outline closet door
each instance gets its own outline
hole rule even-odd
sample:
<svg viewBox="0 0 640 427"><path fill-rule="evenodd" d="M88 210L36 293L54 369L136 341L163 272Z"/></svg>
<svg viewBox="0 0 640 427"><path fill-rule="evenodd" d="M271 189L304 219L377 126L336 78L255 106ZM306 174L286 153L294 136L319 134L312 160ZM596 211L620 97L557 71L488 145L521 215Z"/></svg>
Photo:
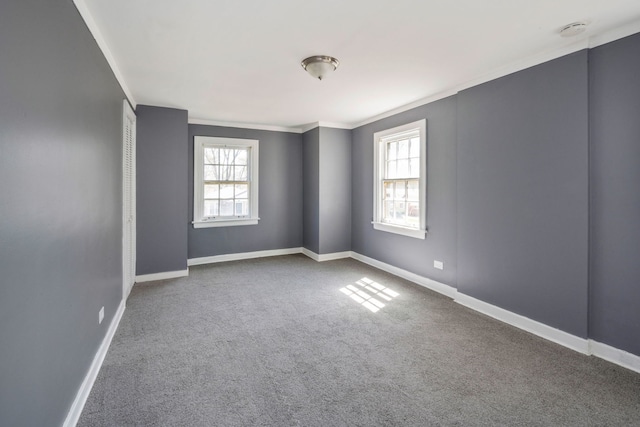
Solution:
<svg viewBox="0 0 640 427"><path fill-rule="evenodd" d="M123 299L127 298L135 281L136 251L136 117L126 98L123 103Z"/></svg>

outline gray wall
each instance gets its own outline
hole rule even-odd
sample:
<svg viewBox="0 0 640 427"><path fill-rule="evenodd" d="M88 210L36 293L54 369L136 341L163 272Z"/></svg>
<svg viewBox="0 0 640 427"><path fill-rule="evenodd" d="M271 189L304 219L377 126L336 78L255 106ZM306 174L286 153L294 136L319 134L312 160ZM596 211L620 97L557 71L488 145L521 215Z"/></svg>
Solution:
<svg viewBox="0 0 640 427"><path fill-rule="evenodd" d="M199 125L189 125L188 150L189 161L188 182L188 214L184 219L188 226L188 257L193 258L244 252L301 247L303 239L302 234L303 203L302 198L302 135L292 133ZM193 229L191 223L193 216L193 136L211 136L253 139L259 140L259 212L260 220L258 225Z"/></svg>
<svg viewBox="0 0 640 427"><path fill-rule="evenodd" d="M136 241L137 246L136 271L137 275L183 270L187 269L187 224L184 219L188 214L187 180L189 176L188 165L188 153L185 147L188 136L188 126L187 111L175 109L139 105L136 109L137 120L136 151L137 230Z"/></svg>
<svg viewBox="0 0 640 427"><path fill-rule="evenodd" d="M581 51L463 91L458 96L458 291L581 337L587 337L588 265L588 108L587 51Z"/></svg>
<svg viewBox="0 0 640 427"><path fill-rule="evenodd" d="M352 250L361 254L456 287L457 254L456 256L456 98L452 96L354 129L352 135ZM427 225L429 232L425 240L416 239L373 229L371 222L373 218L373 133L397 126L427 118L427 156L428 160L427 183ZM433 260L444 261L444 270L438 270L433 267Z"/></svg>
<svg viewBox="0 0 640 427"><path fill-rule="evenodd" d="M589 55L590 73L590 233L590 336L600 342L640 355L640 225L640 191L638 187L640 180L640 35L636 35L591 50Z"/></svg>
<svg viewBox="0 0 640 427"><path fill-rule="evenodd" d="M122 298L121 145L123 94L106 61L70 0L46 0L0 1L0 359L0 424L8 426L54 426L63 422ZM98 311L105 306L105 320L98 326Z"/></svg>
<svg viewBox="0 0 640 427"><path fill-rule="evenodd" d="M320 241L318 254L334 253L351 250L351 130L319 127L319 136L320 168L319 197L320 201L319 210L319 229Z"/></svg>
<svg viewBox="0 0 640 427"><path fill-rule="evenodd" d="M303 222L304 226L303 247L317 254L326 254L351 250L351 130L322 127L317 127L302 134L303 148Z"/></svg>
<svg viewBox="0 0 640 427"><path fill-rule="evenodd" d="M319 222L320 212L320 147L319 143L320 137L320 128L317 127L302 134L303 157L303 247L317 254L320 252L320 226Z"/></svg>

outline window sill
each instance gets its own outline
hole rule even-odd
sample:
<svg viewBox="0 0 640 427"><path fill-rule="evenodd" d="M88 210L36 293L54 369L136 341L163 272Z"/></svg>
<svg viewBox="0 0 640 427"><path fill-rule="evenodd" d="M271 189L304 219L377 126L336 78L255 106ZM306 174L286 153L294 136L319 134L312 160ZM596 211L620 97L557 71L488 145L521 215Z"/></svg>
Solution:
<svg viewBox="0 0 640 427"><path fill-rule="evenodd" d="M253 225L257 225L260 218L245 218L241 219L216 220L204 221L193 221L192 223L194 228L200 228L223 227L238 226Z"/></svg>
<svg viewBox="0 0 640 427"><path fill-rule="evenodd" d="M403 235L409 237L420 239L426 239L427 230L423 230L408 228L400 226L377 222L372 222L374 229L391 233Z"/></svg>

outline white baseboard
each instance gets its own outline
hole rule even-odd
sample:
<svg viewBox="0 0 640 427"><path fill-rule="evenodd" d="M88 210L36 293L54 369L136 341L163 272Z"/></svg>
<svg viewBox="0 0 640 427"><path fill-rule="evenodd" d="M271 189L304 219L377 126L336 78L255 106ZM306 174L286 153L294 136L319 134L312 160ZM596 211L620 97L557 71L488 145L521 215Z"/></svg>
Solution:
<svg viewBox="0 0 640 427"><path fill-rule="evenodd" d="M268 250L220 255L188 259L187 265L191 266L207 264L256 258L287 255L302 253L302 248L297 247L295 248L288 248L284 249Z"/></svg>
<svg viewBox="0 0 640 427"><path fill-rule="evenodd" d="M126 299L122 299L118 308L112 320L108 330L99 348L79 389L63 424L64 427L72 427L76 426L88 397L99 372L116 331L125 310Z"/></svg>
<svg viewBox="0 0 640 427"><path fill-rule="evenodd" d="M273 250L190 259L188 266L261 257L302 253L318 262L349 257L415 283L452 298L455 302L526 331L584 354L595 356L636 372L640 373L640 356L635 355L596 341L583 339L549 326L458 292L455 288L355 252L347 252L319 255L304 248L291 248L287 249ZM126 298L122 299L106 334L80 387L63 425L65 427L74 427L77 423L98 374L125 309ZM156 280L188 276L188 270L137 276L136 281Z"/></svg>
<svg viewBox="0 0 640 427"><path fill-rule="evenodd" d="M137 283L168 279L176 278L181 277L185 277L189 275L189 270L188 269L184 270L174 271L142 275L136 276L135 281Z"/></svg>
<svg viewBox="0 0 640 427"><path fill-rule="evenodd" d="M474 298L459 292L452 287L355 252L351 252L352 258L430 289L451 298L456 302L462 305L528 332L583 354L595 356L636 372L640 373L640 356L588 339L581 338L571 334ZM309 251L311 255L305 253L303 248L303 253L313 258L314 253Z"/></svg>
<svg viewBox="0 0 640 427"><path fill-rule="evenodd" d="M350 251L338 252L326 254L318 254L305 248L301 248L301 252L308 257L316 261L321 262L334 260L348 258L352 257L352 252Z"/></svg>
<svg viewBox="0 0 640 427"><path fill-rule="evenodd" d="M590 353L595 356L628 369L640 373L640 356L635 355L627 352L593 340L589 340Z"/></svg>
<svg viewBox="0 0 640 427"><path fill-rule="evenodd" d="M516 327L548 340L564 346L586 355L590 354L588 340L560 330L542 323L512 312L474 298L465 294L458 292L455 302L479 312Z"/></svg>
<svg viewBox="0 0 640 427"><path fill-rule="evenodd" d="M453 287L419 275L383 262L377 260L360 254L355 252L351 252L351 257L359 261L400 277L427 288L444 295L455 300L458 291Z"/></svg>

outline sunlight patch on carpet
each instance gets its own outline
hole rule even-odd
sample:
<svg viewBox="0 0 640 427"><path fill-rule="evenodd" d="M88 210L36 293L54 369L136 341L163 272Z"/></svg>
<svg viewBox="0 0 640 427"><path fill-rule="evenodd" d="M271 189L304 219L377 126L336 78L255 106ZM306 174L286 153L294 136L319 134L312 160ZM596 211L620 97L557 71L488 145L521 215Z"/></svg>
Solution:
<svg viewBox="0 0 640 427"><path fill-rule="evenodd" d="M398 293L368 278L365 277L355 282L356 286L351 284L340 289L341 292L347 295L360 304L374 313L385 307L385 303L381 302L380 298L388 302L399 295Z"/></svg>

